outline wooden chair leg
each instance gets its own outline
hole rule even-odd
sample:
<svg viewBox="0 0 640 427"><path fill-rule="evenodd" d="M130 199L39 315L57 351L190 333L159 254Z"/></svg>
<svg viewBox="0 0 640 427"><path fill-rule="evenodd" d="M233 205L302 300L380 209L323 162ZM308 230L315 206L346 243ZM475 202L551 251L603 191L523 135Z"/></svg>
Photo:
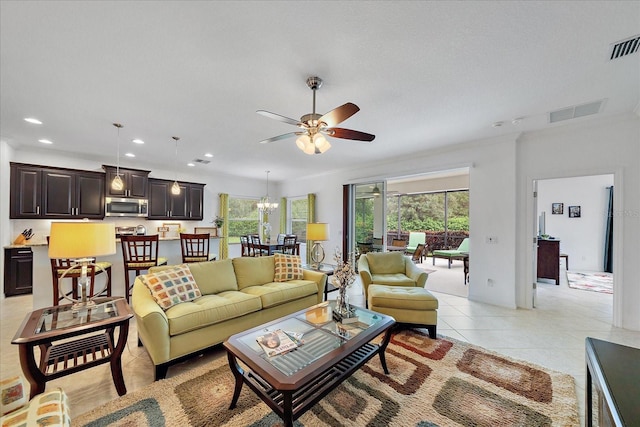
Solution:
<svg viewBox="0 0 640 427"><path fill-rule="evenodd" d="M129 278L129 274L130 270L126 268L125 269L125 297L128 304L130 299L129 295L130 291Z"/></svg>

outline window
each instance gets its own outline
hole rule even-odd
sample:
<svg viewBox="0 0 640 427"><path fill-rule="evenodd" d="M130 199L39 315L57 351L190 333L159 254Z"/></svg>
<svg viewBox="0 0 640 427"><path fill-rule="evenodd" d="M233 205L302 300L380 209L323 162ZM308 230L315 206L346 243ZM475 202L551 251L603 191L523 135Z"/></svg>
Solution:
<svg viewBox="0 0 640 427"><path fill-rule="evenodd" d="M229 232L229 243L239 243L241 235L255 234L259 232L259 212L257 208L258 199L238 198L229 197L229 214L228 218Z"/></svg>
<svg viewBox="0 0 640 427"><path fill-rule="evenodd" d="M306 229L308 210L308 202L307 198L301 198L299 199L291 199L290 204L290 227L291 233L297 235L297 242L306 242Z"/></svg>

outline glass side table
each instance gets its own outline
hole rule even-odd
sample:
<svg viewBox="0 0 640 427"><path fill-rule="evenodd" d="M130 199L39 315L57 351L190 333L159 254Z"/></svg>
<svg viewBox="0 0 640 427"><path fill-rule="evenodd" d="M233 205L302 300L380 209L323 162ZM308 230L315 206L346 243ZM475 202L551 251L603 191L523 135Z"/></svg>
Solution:
<svg viewBox="0 0 640 427"><path fill-rule="evenodd" d="M127 342L129 321L134 316L125 298L95 298L96 305L79 311L72 311L72 305L61 305L39 309L28 314L11 342L18 345L21 366L24 374L30 385L30 398L44 391L48 381L106 363L110 363L113 380L119 396L126 394L126 388L122 374L121 355ZM36 361L35 347L40 348L40 361ZM119 331L115 342L115 329Z"/></svg>

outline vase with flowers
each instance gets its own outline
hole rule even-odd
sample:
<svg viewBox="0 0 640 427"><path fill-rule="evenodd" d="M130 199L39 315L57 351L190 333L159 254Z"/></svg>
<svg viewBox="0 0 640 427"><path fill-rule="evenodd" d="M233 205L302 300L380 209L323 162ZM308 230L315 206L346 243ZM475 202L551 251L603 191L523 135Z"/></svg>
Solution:
<svg viewBox="0 0 640 427"><path fill-rule="evenodd" d="M342 253L337 247L334 252L334 258L336 265L332 279L332 283L338 290L338 296L336 300L336 311L340 316L349 317L350 311L348 300L347 291L348 287L355 281L355 272L353 260L353 254L349 254L346 261L343 258Z"/></svg>

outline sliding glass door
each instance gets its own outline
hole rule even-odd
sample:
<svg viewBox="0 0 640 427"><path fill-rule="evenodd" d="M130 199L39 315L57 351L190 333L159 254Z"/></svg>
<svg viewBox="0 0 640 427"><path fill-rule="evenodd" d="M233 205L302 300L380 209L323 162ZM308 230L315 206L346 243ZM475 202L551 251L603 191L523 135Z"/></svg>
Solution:
<svg viewBox="0 0 640 427"><path fill-rule="evenodd" d="M385 238L386 224L386 199L384 195L386 191L386 181L376 181L374 182L345 185L344 191L345 207L344 215L345 219L345 240L344 244L345 252L362 253L372 251L383 251L387 242Z"/></svg>

